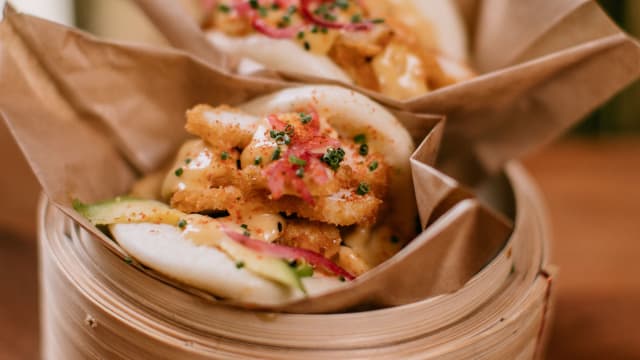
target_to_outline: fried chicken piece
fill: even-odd
[[[382,25],[376,26],[373,30],[364,32],[344,32],[335,40],[334,44],[327,55],[350,76],[356,84],[375,91],[379,91],[379,83],[371,63],[373,58],[382,52],[387,44],[393,36],[393,32],[390,27]]]
[[[315,198],[315,203],[312,205],[296,197],[286,196],[273,202],[275,208],[289,215],[295,214],[299,217],[303,218],[340,226],[347,226],[355,224],[371,224],[375,223],[378,212],[382,204],[381,200],[369,194],[361,195],[348,191],[343,190],[331,196]]]
[[[215,108],[207,105],[198,105],[187,112],[187,120],[185,128],[189,133],[200,137],[212,146],[220,149],[243,148],[247,146],[251,140],[256,129],[259,118],[258,118],[226,105],[219,106]]]
[[[227,211],[238,206],[242,201],[242,192],[237,188],[233,186],[227,186],[218,188],[202,189],[186,189],[175,192],[171,198],[170,206],[186,213],[197,213],[209,211]]]
[[[282,245],[310,250],[321,254],[327,258],[331,258],[338,253],[340,247],[341,239],[340,232],[336,226],[313,221],[293,219],[287,221],[285,230],[280,238],[276,242]]]

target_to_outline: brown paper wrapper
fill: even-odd
[[[118,44],[101,41],[71,29],[33,17],[17,14],[8,8],[0,28],[0,113],[22,150],[50,200],[103,242],[105,246],[122,258],[126,256],[116,243],[107,238],[69,207],[74,197],[89,202],[112,197],[126,192],[136,177],[157,168],[174,153],[188,135],[183,131],[185,110],[199,103],[235,105],[253,97],[288,86],[281,81],[232,75],[182,52]],[[419,298],[457,289],[481,269],[497,252],[506,239],[511,226],[472,199],[468,200],[466,208],[449,213],[461,199],[471,197],[457,183],[432,168],[442,136],[443,122],[441,117],[395,110],[420,146],[411,160],[419,211],[424,225],[446,218],[438,227],[430,226],[420,236],[431,244],[424,250],[434,254],[448,254],[446,267],[436,261],[426,263],[421,272],[432,274],[431,286],[418,293]],[[489,231],[474,231],[486,227],[484,218],[493,218],[496,225]],[[175,284],[173,285],[202,296],[198,290]],[[173,283],[164,277],[145,269],[165,282]],[[416,299],[398,299],[394,304]],[[462,232],[455,226],[467,224]]]
[[[582,0],[456,0],[470,33],[472,63],[481,74],[475,79],[431,92],[421,97],[403,103],[360,88],[356,88],[386,105],[413,112],[445,114],[448,120],[438,167],[460,181],[475,186],[502,168],[508,160],[520,157],[546,144],[559,136],[589,112],[601,104],[640,75],[640,48],[635,40],[624,34],[605,14],[594,1]],[[184,10],[176,9],[174,0],[135,0],[159,29],[170,40],[173,46],[194,54],[201,52],[200,46],[206,41],[203,31],[181,31],[187,23],[194,23]],[[278,73],[285,80],[312,82],[328,81],[319,78],[303,77],[288,73]],[[231,62],[214,56],[201,58],[218,65]]]

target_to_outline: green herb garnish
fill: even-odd
[[[254,165],[260,165],[262,161],[262,156],[257,156],[254,160]]]
[[[360,134],[355,135],[353,139],[356,144],[365,144],[366,142],[366,135],[362,133]]]
[[[180,229],[184,229],[186,227],[187,223],[187,221],[183,219],[182,219],[177,223],[179,224],[177,224]]]
[[[375,160],[371,162],[368,167],[370,171],[374,171],[378,168],[379,164],[377,160]]]
[[[184,164],[188,164],[187,165],[191,163],[192,159],[188,158],[186,158],[184,162],[186,163]]]
[[[232,10],[231,9],[228,5],[224,4],[220,4],[218,7],[219,12],[228,13]]]
[[[273,153],[271,159],[273,160],[277,160],[279,159],[281,154],[281,150],[280,147],[276,147],[276,148]]]
[[[224,151],[221,154],[221,159],[223,160],[227,160],[229,157],[230,156],[228,152]]]
[[[360,182],[356,191],[357,194],[363,196],[367,194],[370,190],[369,186],[368,184],[364,182]]]
[[[181,167],[177,169],[174,172],[175,176],[180,177],[184,172],[183,168]]]
[[[348,9],[349,5],[349,0],[337,0],[333,3],[336,4],[334,5],[344,10]]]
[[[313,118],[312,115],[307,113],[301,112],[300,114],[299,112],[300,120],[303,124],[307,124],[312,121]]]
[[[289,158],[289,162],[292,164],[300,166],[304,166],[308,163],[306,161],[294,155],[290,155]]]
[[[330,147],[322,157],[321,160],[334,170],[336,170],[339,168],[340,164],[343,160],[345,155],[345,151],[341,148],[332,148]]]
[[[362,144],[361,146],[360,144],[359,153],[360,155],[364,156],[368,155],[368,153],[369,149],[367,144]]]
[[[245,263],[242,261],[237,261],[236,264],[235,263],[237,269],[240,269],[244,267]]]
[[[361,14],[354,14],[353,16],[352,14],[351,21],[353,23],[360,23],[362,21],[362,17]]]

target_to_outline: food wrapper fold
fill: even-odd
[[[90,202],[125,194],[136,178],[158,168],[173,156],[188,134],[183,130],[186,110],[200,103],[232,105],[292,85],[270,79],[236,76],[180,51],[114,43],[100,40],[72,29],[30,16],[18,14],[7,7],[4,20],[0,25],[0,114],[50,200],[120,257],[126,258],[125,252],[71,208],[72,199]],[[432,274],[432,286],[420,293],[420,297],[451,291],[461,286],[494,256],[507,238],[511,225],[491,213],[456,182],[433,168],[445,125],[442,117],[391,109],[406,124],[419,147],[410,160],[413,172],[418,206],[424,230],[420,237],[430,245],[425,249],[432,254],[448,254],[445,268],[435,260],[425,263],[421,273]],[[499,232],[474,231],[485,225],[474,220],[482,216],[494,218],[501,224]],[[151,270],[140,267],[159,279],[198,295],[203,293],[175,283]],[[468,224],[463,231],[457,231],[459,222]],[[459,205],[464,198],[468,206],[460,211]]]
[[[640,76],[640,48],[635,40],[622,32],[606,15],[594,0],[456,0],[469,32],[471,64],[480,74],[475,79],[437,90],[420,97],[402,102],[362,89],[358,89],[386,105],[411,112],[447,115],[448,119],[438,163],[439,168],[455,178],[471,186],[479,186],[502,168],[505,163],[537,149],[558,137],[587,114]],[[152,22],[170,40],[172,45],[194,54],[202,52],[200,47],[207,42],[204,33],[194,25],[191,32],[182,31],[185,23],[194,23],[193,18],[177,7],[175,0],[135,0]],[[290,73],[275,73],[285,80],[308,82],[329,81]],[[222,52],[203,59],[219,66],[233,64]]]

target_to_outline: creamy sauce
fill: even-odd
[[[252,165],[257,165],[263,167],[273,161],[272,158],[274,151],[278,146],[274,139],[270,137],[269,132],[270,127],[266,120],[262,120],[257,127],[257,128],[250,143],[243,150],[240,158],[242,168]],[[282,146],[281,149],[283,152],[286,146]],[[256,164],[256,159],[260,159],[258,164]]]
[[[223,225],[233,231],[240,233],[247,231],[252,239],[261,240],[267,242],[272,242],[279,238],[285,227],[285,220],[280,216],[276,214],[263,213],[261,214],[254,214],[243,223],[241,224],[229,218],[214,219],[199,215],[188,215],[186,218],[187,224],[183,231],[183,236],[192,242],[197,245],[210,246],[217,247],[220,242],[226,240],[227,236],[222,229]],[[277,223],[281,224],[280,228]],[[243,225],[247,225],[246,229]]]
[[[407,46],[396,41],[389,44],[382,53],[374,58],[372,65],[380,86],[380,92],[391,97],[399,99],[406,99],[426,93],[428,90],[426,83],[426,75],[423,62],[418,56],[411,52]]]
[[[221,154],[209,146],[202,140],[192,140],[185,143],[181,148],[174,164],[165,178],[162,188],[162,198],[169,199],[174,192],[187,189],[202,189],[208,187],[208,176],[223,176],[228,170],[229,166],[235,166],[235,162],[233,159],[234,153],[229,153],[229,159],[224,163],[221,162]]]
[[[401,244],[396,242],[391,241],[393,235],[391,229],[385,225],[381,225],[373,228],[364,226],[358,226],[350,233],[343,235],[343,242],[350,247],[355,255],[370,267],[374,267],[389,258],[401,248]]]
[[[320,55],[326,55],[329,51],[333,45],[335,41],[339,35],[339,31],[335,30],[329,30],[325,32],[318,31],[314,33],[309,30],[306,30],[303,36],[295,38],[301,47],[307,49],[306,42],[308,45],[308,50],[309,52]]]

